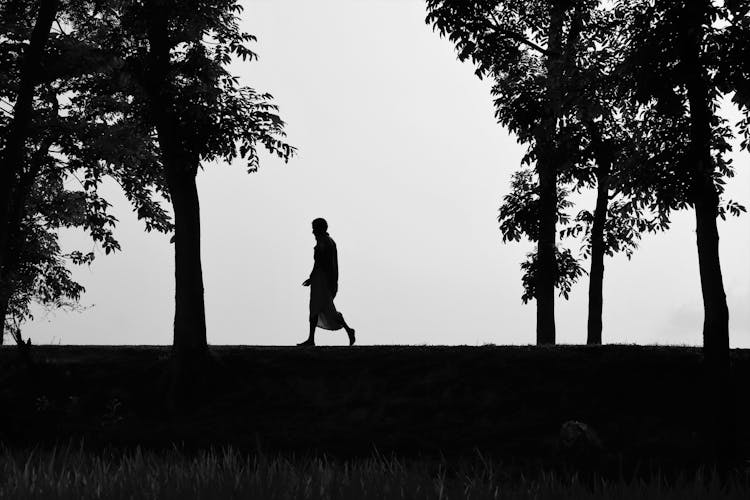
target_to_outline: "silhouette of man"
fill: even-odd
[[[355,330],[346,323],[342,314],[337,311],[333,301],[338,291],[338,272],[337,251],[335,241],[328,235],[328,225],[324,218],[316,218],[312,223],[312,232],[316,240],[316,245],[314,249],[314,265],[309,278],[301,284],[310,287],[309,320],[310,329],[308,340],[297,345],[302,346],[314,346],[315,329],[318,327],[329,330],[345,329],[349,338],[349,345],[353,345],[355,341]]]

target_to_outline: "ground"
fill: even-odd
[[[325,454],[349,457],[370,455],[375,452],[400,456],[463,456],[484,454],[508,461],[554,462],[564,459],[558,441],[561,425],[570,419],[585,422],[597,431],[604,448],[597,459],[616,464],[654,461],[661,464],[700,462],[706,453],[700,437],[715,423],[706,408],[701,349],[678,347],[606,346],[511,347],[507,346],[368,346],[322,348],[211,346],[216,363],[195,387],[193,408],[179,410],[169,403],[169,347],[51,346],[33,347],[36,369],[24,366],[13,345],[0,348],[0,440],[13,448],[83,439],[89,446],[116,445],[161,448],[173,445],[201,448],[231,445],[239,449]],[[750,373],[750,350],[732,350],[737,455],[750,457],[750,405],[745,395]]]

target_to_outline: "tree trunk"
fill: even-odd
[[[696,239],[701,287],[704,309],[703,338],[704,355],[708,364],[720,369],[728,368],[729,356],[728,309],[724,287],[720,261],[718,228],[717,224],[719,197],[713,178],[714,169],[711,154],[711,132],[710,125],[711,113],[705,84],[695,82],[689,86],[688,92],[691,114],[691,148],[694,160],[693,169],[693,198],[696,220]]]
[[[537,266],[535,280],[535,292],[537,304],[537,344],[555,344],[555,285],[557,272],[556,249],[557,191],[557,164],[560,160],[557,154],[556,129],[561,110],[562,100],[561,89],[563,69],[562,38],[565,9],[559,1],[555,1],[550,10],[550,24],[548,40],[547,75],[547,88],[546,93],[548,113],[538,128],[535,139],[537,152],[537,167],[540,203],[539,234],[537,252]]]
[[[194,172],[184,167],[178,170],[167,166],[167,178],[174,214],[175,284],[175,308],[173,342],[173,358],[171,364],[167,401],[171,411],[183,411],[194,407],[202,402],[210,389],[210,384],[207,378],[210,374],[212,366],[207,347],[202,271],[200,249],[200,219],[199,202]]]
[[[540,194],[540,230],[537,253],[536,288],[537,314],[537,344],[554,344],[556,339],[555,322],[555,278],[557,267],[555,251],[557,194],[556,189],[556,167],[553,160],[545,158],[546,165],[538,165],[539,186]]]
[[[717,197],[713,180],[709,179],[703,182],[703,187],[695,202],[696,224],[696,236],[704,311],[703,335],[704,353],[706,360],[718,366],[723,366],[727,365],[729,358],[728,309],[723,283],[719,253],[719,238],[716,219],[717,213]]]
[[[200,160],[186,152],[180,137],[181,125],[172,110],[176,107],[171,96],[169,77],[171,47],[167,29],[168,20],[163,10],[155,12],[149,24],[148,36],[150,44],[151,67],[145,76],[146,89],[149,95],[151,113],[155,120],[161,155],[174,212],[175,280],[175,309],[173,349],[177,359],[178,373],[186,373],[193,369],[198,370],[197,362],[207,353],[203,282],[200,252],[200,219],[198,195],[195,180]],[[186,379],[181,375],[177,375],[180,380]]]
[[[603,283],[605,246],[604,234],[608,211],[610,176],[612,165],[612,145],[603,140],[601,132],[590,116],[585,116],[585,126],[591,138],[592,151],[596,162],[597,196],[591,233],[591,266],[590,270],[587,333],[587,344],[599,346],[602,342]]]
[[[204,301],[204,293],[200,249],[200,219],[199,202],[195,177],[190,171],[170,172],[168,179],[175,220],[175,311],[173,347],[178,354],[203,354],[207,348]]]
[[[719,254],[719,239],[716,221],[718,196],[712,179],[704,179],[701,187],[697,190],[695,203],[696,223],[696,235],[701,285],[704,306],[703,345],[705,372],[705,409],[707,413],[704,423],[708,428],[706,435],[711,442],[710,455],[723,469],[734,455],[735,430],[734,394],[730,372],[728,324],[728,309],[723,285]]]
[[[692,197],[696,218],[696,238],[701,287],[704,308],[703,341],[704,360],[706,368],[707,398],[706,404],[708,435],[712,437],[714,457],[722,463],[732,455],[734,428],[733,399],[730,378],[728,320],[728,311],[721,270],[717,222],[719,202],[719,194],[713,179],[715,168],[711,151],[713,114],[708,72],[701,60],[704,22],[711,22],[706,19],[707,1],[686,3],[685,52],[683,57],[690,114],[690,151],[692,162]]]
[[[711,109],[711,98],[708,86],[708,75],[700,60],[701,43],[703,27],[702,23],[704,6],[689,4],[688,8],[692,25],[687,30],[688,43],[685,58],[687,78],[687,89],[690,113],[690,149],[692,161],[692,196],[696,217],[696,237],[704,311],[703,337],[705,358],[711,364],[718,366],[729,366],[728,312],[720,262],[718,229],[717,224],[719,197],[713,178],[715,168],[711,150],[713,113]]]
[[[600,345],[602,341],[603,285],[605,248],[604,239],[604,231],[607,215],[609,196],[609,184],[610,164],[604,159],[597,167],[597,197],[591,233],[591,262],[589,288],[588,296],[589,300],[588,309],[587,338],[587,344]]]
[[[25,144],[33,110],[33,101],[35,88],[40,76],[42,60],[52,24],[57,13],[58,0],[40,0],[39,9],[28,47],[25,49],[17,98],[14,106],[13,117],[8,129],[5,148],[0,154],[0,295],[8,295],[5,268],[10,232],[11,203],[18,175],[25,163]]]

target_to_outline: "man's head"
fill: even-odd
[[[314,235],[322,235],[327,233],[328,225],[325,219],[321,218],[317,218],[312,221],[312,231]]]

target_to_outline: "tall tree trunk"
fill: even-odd
[[[711,178],[699,181],[702,185],[696,194],[695,206],[696,222],[696,239],[698,250],[699,269],[704,307],[703,339],[704,355],[707,361],[712,364],[720,367],[727,366],[729,358],[728,310],[721,269],[719,251],[719,238],[716,219],[718,212],[717,206],[718,196]]]
[[[603,284],[605,247],[604,240],[604,231],[607,215],[609,196],[609,186],[610,164],[605,159],[597,166],[597,196],[591,233],[591,264],[588,296],[589,302],[588,307],[587,344],[600,345],[602,341]]]
[[[538,170],[540,197],[540,230],[537,253],[536,287],[537,315],[537,344],[554,344],[556,340],[555,313],[555,278],[557,271],[556,254],[556,211],[557,203],[556,180],[556,166],[551,154],[537,157],[547,165],[537,165]]]
[[[168,21],[163,10],[155,12],[149,24],[148,36],[150,44],[151,67],[145,78],[150,100],[150,109],[155,120],[158,138],[175,217],[175,307],[173,349],[177,358],[178,372],[187,373],[195,363],[207,353],[203,282],[200,251],[200,219],[198,195],[195,180],[200,160],[186,152],[180,136],[181,125],[172,112],[175,106],[171,97],[169,75],[171,47],[167,27]]]
[[[708,74],[700,59],[701,44],[703,29],[703,1],[688,6],[692,26],[687,28],[688,47],[685,56],[688,98],[690,113],[690,148],[693,171],[692,195],[696,217],[696,237],[702,293],[704,305],[704,323],[703,327],[704,355],[709,363],[718,366],[727,366],[729,357],[728,312],[720,262],[718,229],[717,224],[719,197],[713,178],[715,168],[711,150],[713,113],[711,107],[712,103],[708,85]]]
[[[689,86],[688,92],[691,115],[691,148],[693,155],[693,198],[696,220],[696,239],[701,287],[704,309],[703,337],[704,355],[707,362],[716,367],[728,367],[729,355],[728,309],[724,287],[720,261],[718,228],[717,224],[719,197],[713,178],[714,168],[711,153],[711,114],[708,94],[705,83],[697,77]]]
[[[539,185],[540,206],[539,235],[537,251],[537,266],[535,280],[535,292],[537,304],[537,344],[555,344],[555,285],[557,272],[556,251],[557,187],[557,164],[560,160],[557,153],[556,129],[562,103],[561,91],[563,68],[562,38],[565,9],[560,1],[554,1],[550,9],[550,24],[548,40],[547,73],[547,88],[546,93],[548,113],[538,128],[535,139],[537,154],[537,169]]]
[[[717,222],[719,202],[719,195],[713,179],[715,168],[711,149],[713,112],[708,73],[701,59],[701,49],[708,4],[704,1],[686,2],[685,52],[684,59],[690,118],[690,150],[692,162],[692,197],[696,218],[696,238],[701,286],[704,307],[703,348],[707,379],[706,408],[709,413],[706,423],[715,443],[713,451],[719,461],[723,462],[730,457],[733,446],[734,422],[729,356],[728,311],[721,270]]]
[[[603,285],[605,248],[604,233],[607,217],[609,198],[610,176],[612,164],[612,146],[604,141],[600,130],[595,122],[587,116],[585,120],[585,126],[591,138],[591,145],[596,163],[597,195],[591,232],[591,262],[588,298],[587,344],[594,345],[601,345],[602,339]]]
[[[173,347],[177,353],[191,356],[203,354],[207,348],[205,320],[204,297],[200,248],[200,216],[198,195],[194,174],[184,169],[176,172],[172,171],[168,174],[168,181],[175,219],[175,310]]]
[[[8,294],[5,272],[5,267],[11,228],[9,224],[11,216],[13,193],[16,187],[18,175],[25,163],[25,144],[33,110],[33,101],[35,88],[40,76],[42,62],[51,27],[57,13],[58,0],[39,0],[39,8],[28,46],[24,52],[19,88],[11,122],[8,129],[5,148],[0,153],[0,295]]]

